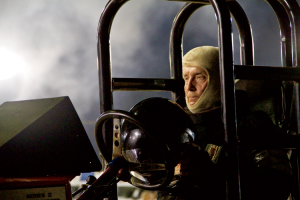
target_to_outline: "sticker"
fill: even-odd
[[[212,162],[216,164],[220,155],[222,147],[223,146],[219,146],[212,144],[207,144],[206,149],[205,147],[205,151],[207,151],[210,157]]]
[[[181,164],[180,163],[175,167],[174,174],[175,175],[180,175]]]
[[[34,188],[14,189],[4,190],[0,190],[0,199],[19,200],[66,200],[66,190],[65,186],[55,186],[57,187],[52,187]]]

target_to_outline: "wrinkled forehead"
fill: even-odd
[[[197,66],[183,66],[183,72],[182,70],[183,76],[192,75],[200,74],[207,75],[208,75],[208,74],[207,70],[203,67]]]

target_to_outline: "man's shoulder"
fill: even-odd
[[[221,120],[221,107],[216,107],[212,109],[199,113],[192,113],[186,106],[185,109],[186,112],[190,117],[195,124],[206,121],[210,122],[213,119],[214,122],[219,116]]]

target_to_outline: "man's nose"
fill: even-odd
[[[189,79],[187,85],[187,89],[190,91],[195,91],[196,89],[195,85],[194,84],[194,79]]]

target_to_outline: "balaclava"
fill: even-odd
[[[189,105],[186,97],[187,108],[193,113],[200,113],[212,110],[220,107],[221,98],[220,89],[220,85],[219,62],[219,48],[210,46],[204,46],[200,47],[197,47],[189,51],[183,58],[183,67],[200,67],[207,71],[208,76],[208,80],[207,85],[204,91],[200,97],[194,105]]]

